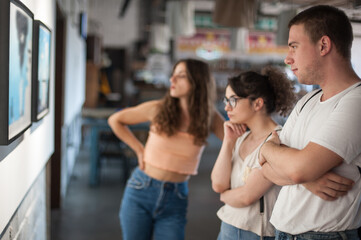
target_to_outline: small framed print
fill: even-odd
[[[34,25],[33,53],[33,73],[32,82],[33,86],[32,91],[32,121],[36,122],[43,118],[49,111],[49,85],[50,81],[51,41],[51,31],[45,24],[38,20],[34,20]]]

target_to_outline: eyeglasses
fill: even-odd
[[[233,96],[228,99],[227,97],[225,97],[223,98],[223,102],[226,107],[228,103],[230,104],[231,108],[235,108],[237,103],[237,100],[242,99],[241,97],[235,97]]]

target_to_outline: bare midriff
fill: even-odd
[[[144,172],[149,176],[160,181],[175,182],[183,182],[188,180],[190,175],[178,173],[162,169],[159,168],[151,165],[150,164],[145,162]]]

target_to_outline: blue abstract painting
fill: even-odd
[[[32,63],[32,51],[33,19],[23,10],[18,6],[12,3],[10,5],[10,31],[9,48],[10,52],[9,57],[9,115],[9,139],[15,136],[29,126],[31,119],[31,85]]]

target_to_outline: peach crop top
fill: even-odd
[[[151,130],[149,133],[148,139],[145,146],[144,153],[144,161],[151,165],[161,169],[174,172],[191,175],[196,175],[198,168],[201,156],[204,149],[204,145],[200,146],[194,144],[194,136],[188,133],[183,132],[179,132],[169,137],[163,134],[158,134]]]

